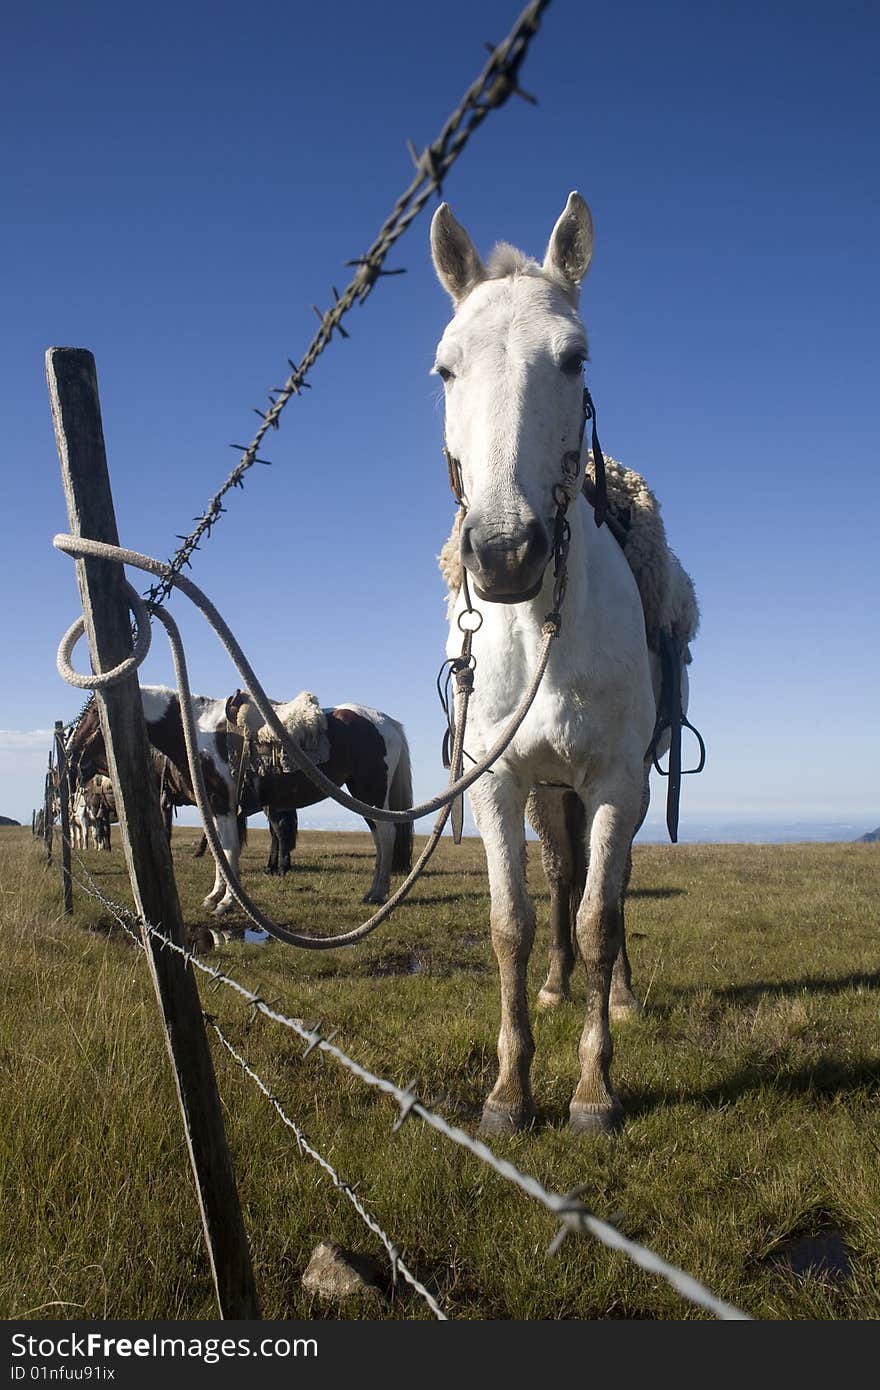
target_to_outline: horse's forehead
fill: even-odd
[[[541,275],[514,275],[502,279],[484,281],[471,292],[446,330],[442,340],[444,344],[462,350],[516,342],[524,347],[551,342],[562,334],[582,330],[579,317],[557,286]]]

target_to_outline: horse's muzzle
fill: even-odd
[[[535,518],[517,528],[501,531],[497,527],[466,519],[461,532],[461,556],[463,564],[472,577],[477,595],[485,601],[511,604],[525,601],[536,596],[541,588],[545,569],[550,557],[550,540],[545,524]]]

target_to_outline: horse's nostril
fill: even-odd
[[[546,544],[546,535],[545,530],[541,522],[536,519],[526,524],[524,543],[526,556],[530,557],[543,550]]]
[[[484,590],[499,594],[521,594],[539,584],[549,553],[549,539],[544,525],[538,518],[532,518],[513,527],[486,521],[473,515],[462,526],[460,541],[462,562]]]

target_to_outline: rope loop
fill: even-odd
[[[152,631],[148,607],[136,590],[125,580],[125,586],[130,608],[134,615],[137,631],[132,653],[119,664],[108,672],[87,674],[77,672],[72,665],[72,652],[85,631],[85,621],[83,616],[79,617],[66,632],[60,642],[57,655],[57,667],[61,675],[69,684],[82,689],[104,689],[118,683],[135,672],[145,659],[151,647]]]

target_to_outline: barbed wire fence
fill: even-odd
[[[334,1040],[337,1031],[322,1032],[323,1023],[310,1026],[287,1014],[217,966],[209,966],[192,948],[180,946],[152,924],[143,922],[132,910],[108,897],[94,879],[80,853],[72,849],[84,878],[74,877],[85,893],[96,899],[141,950],[145,949],[139,932],[144,929],[166,949],[175,953],[215,985],[233,992],[246,1003],[253,1017],[260,1015],[296,1034],[305,1044],[303,1060],[316,1051],[329,1056],[357,1080],[391,1098],[399,1109],[391,1130],[395,1135],[409,1118],[415,1116],[448,1141],[465,1150],[527,1196],[541,1204],[559,1225],[547,1248],[548,1257],[555,1255],[568,1235],[590,1235],[609,1250],[618,1252],[648,1274],[662,1278],[682,1299],[721,1320],[751,1320],[749,1315],[716,1295],[692,1275],[669,1262],[648,1247],[624,1235],[617,1226],[595,1215],[583,1200],[585,1188],[566,1193],[554,1192],[510,1161],[499,1157],[488,1145],[448,1121],[419,1098],[413,1081],[405,1088],[375,1073],[345,1052]],[[401,1260],[397,1246],[365,1209],[350,1186],[344,1182],[329,1162],[309,1142],[300,1128],[283,1110],[270,1088],[221,1033],[214,1017],[206,1010],[205,1019],[246,1076],[257,1085],[295,1135],[301,1151],[317,1161],[388,1251],[393,1275],[397,1270],[425,1301],[435,1317],[448,1320],[431,1295]]]

